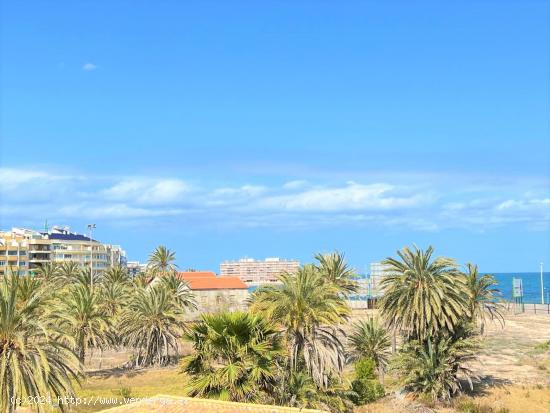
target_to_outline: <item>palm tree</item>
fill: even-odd
[[[251,311],[265,315],[270,320],[280,324],[285,331],[286,340],[289,352],[291,370],[298,370],[302,363],[308,373],[320,387],[327,387],[330,374],[340,375],[344,365],[344,348],[338,336],[338,325],[349,317],[350,311],[338,287],[322,276],[314,266],[308,265],[301,268],[294,274],[283,274],[278,278],[282,285],[262,287],[253,294],[251,300]]]
[[[473,389],[473,380],[477,378],[469,366],[476,358],[476,353],[479,347],[477,340],[473,337],[446,337],[441,335],[428,338],[425,342],[411,341],[405,344],[403,348],[392,362],[391,369],[395,371],[405,389],[414,393],[427,395],[435,401],[440,400],[446,401],[462,391],[462,382],[466,381]]]
[[[102,282],[110,284],[124,284],[130,281],[129,275],[126,269],[119,265],[111,267],[102,274]]]
[[[17,279],[17,284],[13,287],[17,289],[18,298],[18,302],[23,305],[26,302],[35,298],[38,294],[42,294],[45,292],[41,289],[43,285],[43,282],[35,277],[28,275],[24,276],[19,276]],[[14,279],[9,278],[9,282],[13,282]]]
[[[164,246],[160,245],[150,255],[147,267],[151,274],[155,276],[160,275],[164,275],[177,270],[177,266],[175,264],[176,257],[174,252],[171,251]]]
[[[161,283],[173,297],[178,305],[183,308],[191,310],[197,310],[197,305],[194,294],[190,289],[188,283],[184,280],[178,277],[175,273],[171,273],[171,274],[162,278]]]
[[[79,360],[84,363],[86,352],[91,347],[103,349],[108,343],[108,335],[110,324],[109,318],[102,308],[99,295],[96,291],[92,291],[88,285],[78,283],[68,287],[59,301],[58,305],[54,310],[53,316],[57,319],[61,327],[74,341],[75,349],[77,352]]]
[[[54,262],[46,262],[39,267],[36,271],[36,276],[42,279],[46,282],[51,282],[56,281],[60,274],[60,269],[58,264]]]
[[[502,313],[502,306],[499,301],[501,296],[500,290],[494,287],[498,284],[493,275],[487,274],[480,276],[478,272],[478,267],[474,264],[468,263],[466,276],[468,293],[468,317],[473,322],[480,321],[480,333],[484,333],[485,322],[488,317],[491,321],[497,319],[503,326],[504,320]]]
[[[171,360],[170,351],[177,353],[178,349],[178,341],[185,329],[183,308],[177,305],[170,292],[160,284],[136,290],[120,321],[121,327],[120,333],[123,343],[135,349],[135,366],[140,367],[152,365],[167,365]]]
[[[314,256],[318,263],[316,267],[321,274],[337,286],[345,296],[356,293],[358,290],[358,283],[354,280],[358,277],[353,269],[348,266],[345,260],[344,255],[337,252],[335,252],[328,254],[318,254]]]
[[[277,357],[281,355],[281,341],[280,334],[275,327],[261,316],[243,312],[204,314],[200,322],[193,325],[185,337],[188,341],[192,342],[195,352],[182,360],[182,369],[192,377],[186,389],[191,396],[206,397],[243,402],[260,400],[264,394],[272,389],[275,383],[275,362]]]
[[[100,285],[99,293],[100,295],[100,306],[105,315],[110,318],[114,318],[122,309],[131,294],[126,284],[106,282]]]
[[[16,407],[15,398],[32,397],[39,397],[50,394],[53,398],[67,396],[74,396],[72,380],[78,381],[81,371],[81,366],[73,352],[60,341],[55,338],[59,336],[53,325],[45,318],[43,309],[44,303],[40,290],[36,290],[23,301],[18,297],[19,277],[11,275],[4,278],[0,285],[0,411],[5,412],[14,412]],[[61,411],[66,411],[66,406],[60,404]]]
[[[81,272],[81,267],[76,262],[72,261],[68,261],[60,264],[58,270],[58,276],[63,280],[67,282],[73,282],[75,278],[79,276]]]
[[[383,381],[383,375],[390,356],[390,349],[391,343],[390,338],[385,329],[381,326],[372,318],[367,321],[362,320],[353,325],[349,341],[351,349],[351,360],[369,359],[373,360],[375,366],[379,373],[381,381]]]
[[[452,332],[462,320],[467,311],[467,295],[464,275],[459,272],[456,262],[449,258],[439,257],[432,260],[433,249],[431,245],[425,252],[415,246],[413,251],[406,247],[397,253],[400,259],[388,258],[382,262],[388,267],[385,275],[381,281],[381,286],[384,293],[380,300],[380,309],[389,327],[405,331],[409,337],[424,340],[443,329]]]
[[[284,381],[282,386],[280,386],[277,399],[278,404],[293,407],[314,409],[319,407],[318,389],[312,378],[304,372],[296,371],[286,371],[284,375]]]

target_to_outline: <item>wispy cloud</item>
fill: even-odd
[[[351,181],[344,186],[336,187],[324,187],[312,189],[293,194],[269,197],[262,200],[261,205],[270,208],[299,211],[338,211],[406,208],[417,206],[430,201],[430,196],[423,194],[399,195],[393,185],[383,183],[361,184]]]
[[[106,190],[102,191],[102,195],[111,200],[126,201],[153,205],[174,203],[182,200],[182,197],[185,193],[190,191],[190,187],[184,182],[178,179],[158,179],[160,180],[135,178],[121,181],[115,184]]]
[[[96,64],[89,62],[82,64],[82,69],[85,71],[93,71],[97,69],[98,67]]]
[[[535,180],[530,184],[523,182],[464,182],[420,179],[415,182],[393,176],[340,182],[316,180],[298,180],[267,184],[228,182],[221,186],[216,182],[176,177],[135,177],[75,176],[68,173],[55,173],[39,168],[0,168],[0,218],[5,222],[27,221],[35,217],[46,217],[60,219],[89,218],[136,223],[189,218],[190,225],[209,225],[217,227],[272,227],[294,229],[328,226],[378,226],[408,228],[420,231],[436,231],[447,228],[464,228],[476,231],[512,225],[520,226],[530,230],[548,229],[550,224],[550,195],[544,182]]]

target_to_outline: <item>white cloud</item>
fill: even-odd
[[[133,201],[142,204],[149,204],[153,205],[162,204],[170,204],[181,200],[183,195],[191,189],[185,182],[178,179],[164,179],[160,180],[142,179],[130,179],[122,181],[103,191],[103,195],[108,199],[113,200],[118,200]]]
[[[253,197],[258,196],[266,192],[267,188],[263,186],[251,185],[244,185],[244,186],[233,188],[235,187],[225,187],[216,189],[211,193],[215,197]]]
[[[64,178],[47,172],[27,169],[9,168],[0,168],[0,189],[13,189],[23,184],[35,181],[41,181],[43,182],[64,179]]]
[[[287,182],[283,185],[283,189],[288,189],[292,190],[296,189],[300,189],[308,185],[308,181],[304,180],[294,180],[292,181]]]
[[[83,63],[82,69],[85,71],[92,71],[96,70],[98,66],[92,63],[88,62],[84,64]]]
[[[192,186],[180,178],[81,176],[54,173],[38,168],[0,168],[0,220],[13,225],[39,217],[76,219],[80,217],[127,222],[160,222],[165,217],[193,216],[192,225],[211,225],[224,228],[245,226],[285,228],[291,230],[335,225],[404,227],[422,231],[433,231],[449,228],[464,228],[477,231],[498,227],[516,225],[537,230],[548,228],[550,221],[550,199],[547,188],[541,185],[484,184],[483,190],[458,182],[430,183],[420,180],[416,183],[394,177],[343,182],[339,184],[297,180],[275,185],[240,184],[233,182],[221,187],[199,179]]]
[[[522,210],[522,211],[538,209],[550,211],[550,198],[546,198],[542,199],[515,200],[507,200],[497,205],[496,209],[501,211],[505,211]]]
[[[62,216],[78,218],[109,219],[124,219],[135,218],[154,217],[171,216],[178,215],[184,212],[183,210],[175,209],[142,208],[129,206],[125,204],[120,203],[116,204],[99,205],[87,204],[83,204],[69,205],[62,207],[57,212]]]
[[[407,208],[419,205],[428,201],[429,196],[416,194],[410,195],[395,195],[395,186],[382,183],[364,185],[349,181],[346,186],[329,188],[316,188],[293,194],[270,197],[262,200],[261,205],[270,208],[279,208],[291,211],[339,211],[354,210]]]

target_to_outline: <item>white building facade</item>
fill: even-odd
[[[245,258],[234,261],[226,261],[220,264],[220,276],[233,276],[238,277],[249,287],[259,286],[262,285],[276,283],[279,275],[286,272],[291,273],[296,272],[300,266],[300,262],[296,260],[286,260],[278,258],[267,258],[264,260],[257,260],[250,258]]]
[[[126,252],[118,245],[104,244],[83,235],[70,232],[68,228],[53,227],[51,231],[43,232],[21,228],[14,228],[10,231],[0,232],[0,256],[3,252],[2,244],[5,245],[6,255],[12,254],[15,249],[13,243],[18,243],[18,265],[20,273],[32,273],[42,265],[49,262],[61,263],[68,262],[75,262],[82,268],[92,268],[95,274],[116,265],[126,266]]]

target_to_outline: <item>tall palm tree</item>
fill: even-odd
[[[192,291],[191,291],[187,282],[179,277],[175,273],[171,273],[170,275],[163,277],[161,281],[163,286],[173,297],[177,304],[183,308],[191,310],[197,310],[197,305],[195,297]]]
[[[407,336],[424,340],[441,330],[452,331],[462,320],[467,311],[467,295],[464,275],[460,273],[454,260],[443,257],[432,259],[433,249],[431,245],[425,252],[415,246],[413,250],[406,247],[397,252],[399,259],[388,258],[382,262],[389,267],[381,281],[381,286],[384,293],[380,300],[380,306],[381,312],[389,327],[399,329],[405,332]]]
[[[41,265],[36,271],[36,276],[42,279],[46,282],[51,282],[56,281],[60,274],[60,269],[58,264],[54,262],[46,262]]]
[[[130,296],[129,286],[122,283],[105,282],[100,285],[99,294],[100,307],[106,316],[112,318],[118,315],[126,303]]]
[[[177,353],[179,339],[185,331],[184,312],[172,297],[170,292],[159,283],[148,287],[139,289],[135,291],[131,300],[121,317],[121,326],[120,333],[123,343],[135,349],[135,366],[140,367],[152,365],[167,365],[172,359],[170,352]]]
[[[487,318],[491,320],[498,320],[503,326],[504,322],[504,318],[502,314],[502,305],[500,302],[501,294],[500,290],[494,287],[498,284],[494,276],[489,274],[479,275],[477,265],[469,263],[466,266],[467,270],[466,277],[466,282],[468,293],[468,316],[470,320],[475,323],[479,320],[481,334],[483,334],[485,325]]]
[[[379,373],[381,380],[383,380],[383,375],[390,356],[390,352],[391,340],[385,329],[376,322],[373,317],[367,321],[361,320],[353,325],[351,334],[349,337],[349,342],[351,349],[351,360],[359,360],[365,358],[372,359]]]
[[[353,268],[349,267],[345,260],[344,254],[337,252],[326,254],[318,254],[314,256],[318,263],[316,267],[320,273],[337,286],[345,296],[356,293],[358,290],[358,283],[354,280],[358,277]]]
[[[350,310],[336,285],[326,280],[313,265],[308,265],[301,268],[294,274],[283,274],[279,277],[280,285],[262,287],[255,292],[251,299],[251,311],[265,315],[269,319],[279,324],[284,328],[289,354],[291,370],[297,370],[303,363],[307,372],[320,387],[327,387],[331,373],[340,376],[344,365],[344,348],[339,338],[339,332],[338,325],[349,318]]]
[[[58,276],[66,282],[73,282],[75,278],[79,276],[81,272],[81,268],[78,263],[72,261],[68,261],[60,264],[58,270]]]
[[[21,302],[17,293],[19,280],[17,276],[7,276],[1,281],[0,288],[0,412],[14,412],[16,407],[15,399],[26,397],[40,397],[49,394],[53,397],[74,396],[72,380],[78,381],[81,371],[81,366],[75,354],[59,340],[54,325],[45,318],[43,308],[44,304],[40,289],[36,291]],[[66,406],[60,405],[62,411],[66,411]]]
[[[10,282],[17,280],[16,285],[13,287],[17,289],[18,298],[18,302],[23,305],[26,302],[35,298],[38,294],[45,296],[44,292],[46,291],[42,290],[43,285],[43,281],[27,274],[26,276],[20,276],[16,279],[11,277],[7,280]]]
[[[108,283],[109,284],[124,284],[130,281],[130,278],[128,272],[123,266],[117,265],[118,266],[113,266],[106,270],[102,275],[102,280],[101,280],[104,284]]]
[[[150,254],[147,266],[148,269],[152,274],[154,276],[167,274],[171,272],[175,272],[177,270],[177,266],[175,264],[176,257],[175,252],[171,251],[164,246],[159,246]]]
[[[57,320],[60,326],[69,336],[73,338],[76,352],[80,361],[84,363],[86,353],[90,347],[102,349],[108,344],[108,335],[110,324],[109,318],[102,308],[99,293],[90,289],[88,285],[78,283],[68,287],[54,310],[53,315]]]
[[[195,352],[182,360],[182,369],[190,375],[191,379],[186,389],[191,396],[206,397],[243,402],[260,400],[264,394],[272,389],[275,383],[275,360],[281,353],[281,335],[273,325],[260,316],[244,312],[227,313],[204,314],[200,322],[193,325],[185,337],[188,341],[192,342]]]

